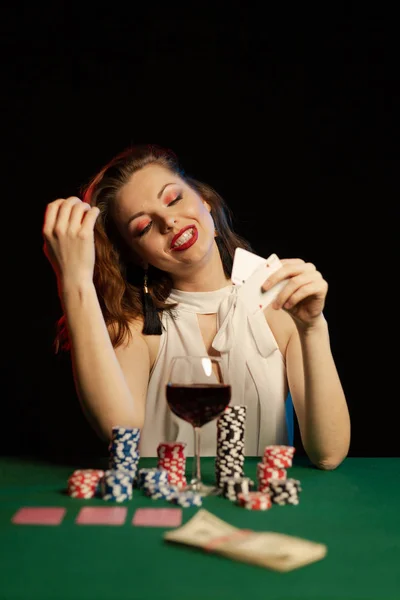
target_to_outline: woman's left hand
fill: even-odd
[[[283,280],[289,279],[271,306],[276,309],[282,308],[290,314],[296,323],[303,328],[308,328],[313,326],[321,318],[328,289],[328,285],[320,273],[312,263],[307,263],[300,259],[280,259],[283,266],[271,275],[262,286],[265,291],[270,289],[277,283]]]

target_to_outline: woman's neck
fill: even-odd
[[[214,291],[230,285],[231,281],[229,277],[226,277],[218,249],[211,259],[202,265],[197,265],[195,269],[188,269],[187,273],[177,275],[173,275],[173,288],[178,290],[192,292],[201,292]]]

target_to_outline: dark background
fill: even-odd
[[[41,228],[47,202],[79,193],[79,188],[118,151],[133,143],[154,143],[173,148],[188,173],[213,185],[233,207],[236,231],[250,240],[256,253],[302,258],[315,263],[330,284],[325,312],[330,328],[332,349],[346,393],[352,420],[351,456],[399,455],[396,414],[397,394],[396,378],[398,294],[395,290],[398,270],[394,244],[398,232],[399,100],[398,48],[395,15],[378,13],[377,8],[307,10],[291,7],[249,7],[244,3],[209,4],[68,3],[57,0],[51,4],[14,2],[4,9],[0,23],[2,51],[2,276],[2,421],[1,450],[4,454],[72,455],[91,456],[106,450],[83,418],[74,389],[68,355],[55,356],[52,347],[56,321],[61,315],[54,274],[43,254]]]

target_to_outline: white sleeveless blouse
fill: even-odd
[[[193,426],[172,414],[166,402],[166,386],[170,362],[173,357],[185,355],[206,356],[207,352],[196,314],[217,314],[217,333],[211,346],[221,354],[223,370],[227,370],[232,390],[231,405],[245,405],[247,409],[245,443],[245,454],[249,456],[261,456],[267,444],[293,444],[288,433],[292,428],[293,409],[287,419],[285,402],[288,394],[285,362],[262,310],[252,314],[238,295],[236,286],[230,285],[221,289],[210,292],[185,292],[173,289],[167,301],[179,303],[172,316],[164,310],[162,318],[163,327],[158,354],[150,375],[147,397],[145,422],[141,433],[140,452],[142,456],[156,456],[158,443],[164,441],[184,441],[187,445],[185,450],[186,456],[193,456]],[[201,440],[201,456],[216,456],[216,419],[202,427]]]

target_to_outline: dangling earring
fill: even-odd
[[[161,323],[158,312],[156,308],[153,300],[148,288],[148,274],[146,269],[144,274],[143,291],[143,306],[144,318],[143,333],[146,335],[161,335],[162,331]]]
[[[149,294],[148,285],[147,286],[148,280],[148,276],[147,271],[145,271],[144,276],[144,294]]]
[[[218,232],[216,228],[214,230],[214,238],[218,237]]]

